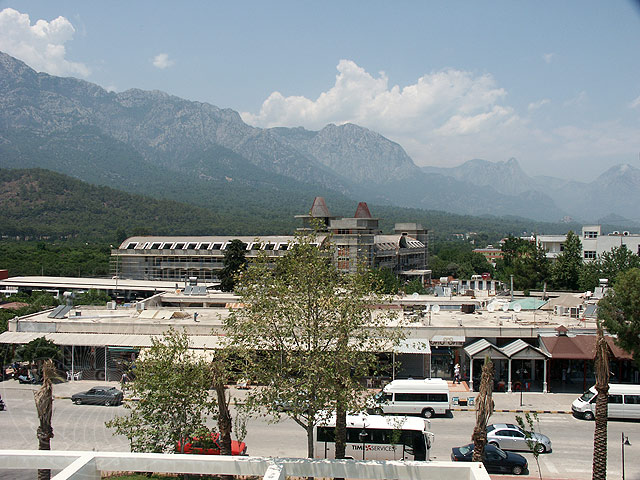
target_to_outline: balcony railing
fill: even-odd
[[[384,480],[388,479],[407,480],[426,478],[433,480],[491,480],[484,467],[481,463],[448,462],[331,460],[296,458],[243,457],[140,453],[106,452],[15,450],[0,450],[0,469],[23,470],[48,469],[61,471],[51,480],[100,480],[102,472],[141,472],[262,476],[264,480],[283,480],[287,477],[312,477]]]

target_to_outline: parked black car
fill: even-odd
[[[524,474],[528,473],[528,469],[527,460],[521,455],[510,452],[506,452],[492,445],[486,445],[483,463],[488,473],[510,473],[516,475]],[[472,461],[474,445],[470,444],[460,447],[456,447],[452,448],[451,461]]]
[[[72,402],[78,405],[83,404],[106,405],[104,406],[121,405],[123,398],[123,392],[114,387],[104,386],[96,386],[85,392],[73,394],[71,398]]]

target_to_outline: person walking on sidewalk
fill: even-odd
[[[454,383],[456,383],[460,384],[460,365],[456,363],[454,369]]]

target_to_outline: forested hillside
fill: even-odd
[[[311,205],[314,192],[310,192],[308,198],[299,198],[282,193],[282,197],[265,198],[262,204],[243,203],[241,199],[216,202],[205,208],[168,200],[160,200],[93,185],[51,171],[39,169],[0,170],[0,233],[3,239],[60,240],[96,241],[113,244],[122,241],[124,237],[136,234],[177,235],[238,235],[289,234],[299,226],[293,215],[306,213]],[[580,228],[575,225],[542,223],[524,219],[463,216],[417,209],[370,205],[371,213],[381,220],[380,226],[385,233],[391,232],[395,222],[418,222],[430,230],[435,241],[451,239],[454,233],[476,232],[479,243],[493,242],[508,234],[520,235],[524,232],[565,233],[569,228]],[[356,203],[340,197],[327,199],[327,204],[332,214],[338,216],[351,216],[355,213]]]

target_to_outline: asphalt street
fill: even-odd
[[[51,441],[52,449],[69,450],[129,451],[128,439],[113,434],[103,423],[117,415],[123,415],[128,412],[123,406],[113,407],[82,405],[73,405],[68,398],[57,398],[54,402],[53,424],[55,437]],[[586,479],[591,478],[591,465],[594,424],[565,414],[540,414],[540,431],[550,437],[553,443],[553,452],[539,456],[543,478],[565,478]],[[0,392],[7,405],[7,410],[0,412],[0,449],[33,449],[38,447],[35,434],[38,422],[33,399],[34,386],[18,385],[13,381],[0,383]],[[275,424],[270,416],[250,419],[246,441],[249,455],[292,457],[305,457],[307,453],[305,431],[292,420],[287,418]],[[640,422],[609,421],[608,477],[612,479],[621,478],[621,431],[628,435],[632,445],[625,447],[626,465],[626,480],[640,480]],[[443,460],[449,459],[452,447],[469,443],[475,419],[474,411],[456,411],[449,417],[437,417],[431,420],[431,430],[436,436],[431,453],[432,459]],[[490,423],[515,423],[515,413],[494,413]],[[0,479],[34,478],[25,471],[24,475],[0,470]],[[533,456],[528,453],[523,453],[528,459],[530,467],[530,476],[537,478],[538,474]],[[77,390],[87,388],[92,385],[78,385]]]

